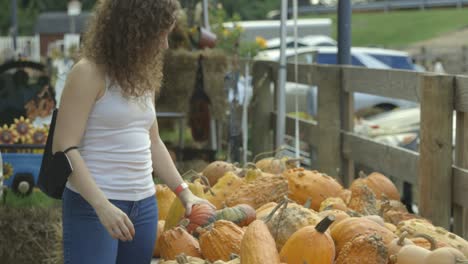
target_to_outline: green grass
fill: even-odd
[[[21,197],[12,192],[11,189],[8,189],[7,192],[5,205],[13,207],[49,207],[56,206],[60,205],[60,201],[50,198],[42,192],[38,190],[33,191],[30,195],[25,197]],[[3,201],[0,202],[3,204]]]
[[[380,46],[398,48],[403,47],[416,42],[433,38],[445,33],[452,32],[468,26],[468,8],[463,9],[451,9],[402,11],[393,11],[386,13],[354,13],[352,17],[352,42],[354,46]],[[336,14],[327,14],[329,15],[307,16],[311,18],[321,18],[325,17],[332,18],[333,22],[333,37],[337,37],[337,18]]]

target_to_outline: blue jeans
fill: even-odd
[[[128,215],[135,228],[135,236],[132,241],[124,242],[112,238],[108,232],[99,220],[93,207],[79,194],[66,188],[63,195],[63,237],[64,259],[64,264],[111,264],[115,263],[122,264],[149,264],[151,261],[156,237],[157,229],[158,215],[157,202],[154,196],[135,202],[130,201],[110,200],[110,202],[119,208]]]

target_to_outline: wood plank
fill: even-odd
[[[455,166],[453,166],[453,203],[465,208],[468,208],[468,170]]]
[[[455,109],[458,111],[468,113],[468,76],[457,76],[455,79],[456,84],[455,93],[456,91],[455,100]]]
[[[345,91],[352,92],[359,92],[366,93],[417,102],[420,102],[420,91],[421,73],[397,70],[390,70],[372,69],[357,67],[347,66],[343,68],[344,87]]]
[[[419,193],[420,197],[419,202],[421,215],[431,220],[434,224],[449,229],[450,223],[452,200],[452,127],[454,100],[454,86],[453,78],[449,76],[424,75],[422,79],[421,127],[420,134],[421,135],[419,167]]]
[[[316,66],[317,65],[309,64],[298,64],[298,78],[297,83],[309,85],[313,85],[317,83],[313,79],[317,79]],[[295,73],[295,68],[294,64],[288,62],[287,67],[287,82],[296,82]]]
[[[316,122],[300,119],[299,121],[300,140],[314,146],[317,146],[319,142],[319,130],[318,126]],[[295,118],[286,115],[286,119],[285,126],[286,124],[285,134],[292,137],[295,137]],[[271,113],[271,117],[272,127],[275,127],[276,121],[276,117],[277,117],[276,113]]]
[[[251,119],[256,121],[252,123],[252,152],[253,156],[266,151],[271,151],[273,148],[273,139],[272,130],[270,122],[270,117],[273,110],[274,102],[275,101],[270,89],[272,81],[272,70],[268,63],[258,62],[254,63],[252,68],[253,76],[253,96],[250,109]]]
[[[456,133],[455,156],[455,165],[461,168],[468,168],[468,155],[467,151],[468,147],[468,113],[466,113],[459,111],[456,118]],[[464,237],[468,237],[468,206],[464,205],[463,207],[464,203],[463,203],[454,204],[453,212],[454,212],[454,232]],[[456,178],[461,174],[454,171],[454,183],[456,183],[454,186],[454,193],[453,195],[455,203],[456,198],[459,202],[459,198],[464,195],[456,193],[457,188],[462,188],[468,186],[463,184],[463,179],[468,179],[468,177]],[[463,87],[462,83],[458,78],[455,83],[456,87],[456,91],[460,91],[458,88]],[[463,97],[456,92],[456,96],[455,100],[461,99],[457,96]],[[467,101],[468,98],[463,98]],[[468,196],[464,197],[468,199]]]
[[[355,114],[354,105],[354,96],[352,92],[346,91],[345,68],[348,66],[342,66],[340,77],[340,106],[341,130],[350,133],[354,131],[354,112]],[[344,144],[344,140],[342,136],[341,138],[342,159],[341,166],[341,178],[344,186],[350,186],[350,185],[356,176],[355,173],[355,168],[353,159],[347,159],[343,154]]]
[[[341,92],[341,71],[339,67],[324,66],[320,66],[315,69],[317,74],[318,84],[318,127],[320,140],[318,143],[318,170],[329,175],[341,177],[341,132],[340,134],[341,124],[340,100]]]
[[[347,159],[354,160],[355,162],[371,168],[386,175],[414,184],[418,183],[417,179],[418,171],[418,161],[419,157],[418,153],[402,148],[380,143],[372,139],[351,133],[344,133],[343,136],[344,144],[343,149],[343,153]]]

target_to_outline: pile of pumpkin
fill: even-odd
[[[319,172],[295,167],[295,162],[290,162],[286,159],[267,158],[241,169],[231,164],[220,161],[213,162],[189,181],[190,188],[195,195],[206,199],[216,206],[217,211],[206,205],[194,205],[192,214],[186,219],[182,204],[165,185],[156,185],[160,216],[157,241],[153,255],[162,259],[161,264],[199,263],[294,264],[444,264],[468,263],[468,242],[458,236],[432,224],[427,220],[410,213],[400,201],[400,195],[393,182],[380,173],[362,174],[346,189],[334,178]]]

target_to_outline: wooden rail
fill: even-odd
[[[468,76],[441,75],[394,70],[382,70],[345,66],[299,65],[298,83],[318,86],[318,111],[317,122],[300,121],[302,140],[317,150],[318,170],[338,178],[347,186],[355,177],[355,163],[390,176],[400,189],[403,182],[411,183],[417,189],[419,206],[421,215],[432,220],[434,224],[452,229],[458,234],[468,238]],[[355,92],[371,94],[412,101],[420,103],[421,115],[419,153],[405,149],[383,144],[354,132],[354,108],[353,96]],[[271,88],[276,91],[277,82],[278,64],[271,62],[255,62],[253,67],[254,97],[251,109],[252,130],[253,154],[274,149],[273,138],[276,118],[275,111],[275,98]],[[286,117],[286,134],[294,137],[294,118]],[[288,68],[287,81],[294,82],[294,67],[291,63]],[[457,123],[454,131],[453,122]],[[456,112],[456,120],[452,119]]]

